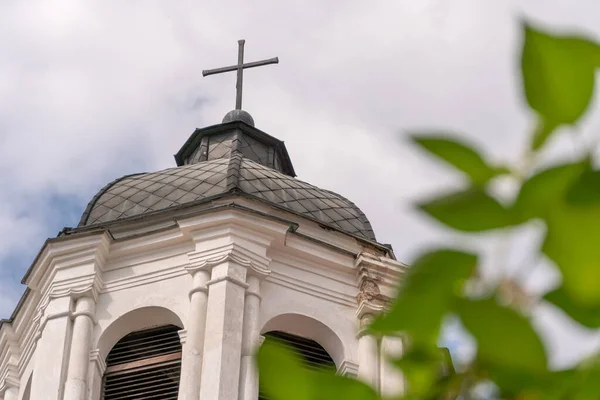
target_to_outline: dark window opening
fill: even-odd
[[[267,338],[275,339],[276,340],[292,349],[300,358],[306,368],[311,370],[322,369],[329,370],[335,372],[336,370],[336,366],[332,358],[322,346],[315,341],[291,334],[278,331],[273,331],[263,335]],[[269,400],[269,398],[259,389],[259,400]]]
[[[106,363],[107,365],[103,380],[102,400],[177,400],[180,376],[182,347],[178,333],[180,329],[172,324],[131,333],[121,339],[111,350],[107,357]]]

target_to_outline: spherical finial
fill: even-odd
[[[241,121],[251,126],[255,126],[254,121],[251,115],[247,112],[243,110],[236,109],[231,111],[226,114],[222,121],[222,123],[226,123],[234,121]]]

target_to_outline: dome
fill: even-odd
[[[199,204],[234,193],[250,197],[310,219],[329,227],[375,242],[375,236],[370,224],[363,212],[351,202],[338,194],[316,187],[245,157],[240,152],[234,152],[228,157],[204,161],[152,173],[145,173],[125,176],[107,185],[91,201],[82,216],[79,227],[98,225],[162,211],[185,205]]]
[[[226,114],[221,122],[226,123],[234,121],[241,121],[246,123],[251,126],[255,126],[253,118],[249,113],[243,110],[238,109],[234,109]]]

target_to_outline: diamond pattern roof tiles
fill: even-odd
[[[223,158],[172,168],[157,172],[126,176],[104,187],[90,202],[79,223],[80,227],[105,223],[156,211],[162,210],[224,194],[235,188],[248,195],[355,235],[374,241],[375,236],[370,224],[363,212],[351,202],[338,194],[319,188],[245,158],[238,152],[234,152],[230,158]]]

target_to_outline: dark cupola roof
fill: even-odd
[[[347,199],[333,192],[316,187],[295,178],[295,172],[284,143],[251,125],[252,117],[247,113],[238,111],[233,115],[228,114],[223,123],[196,130],[190,137],[175,156],[177,167],[157,172],[129,175],[116,180],[107,185],[91,200],[82,216],[79,227],[93,226],[159,212],[185,205],[198,204],[233,194],[246,196],[310,219],[328,227],[361,237],[375,242],[375,235],[367,218],[357,206]]]

